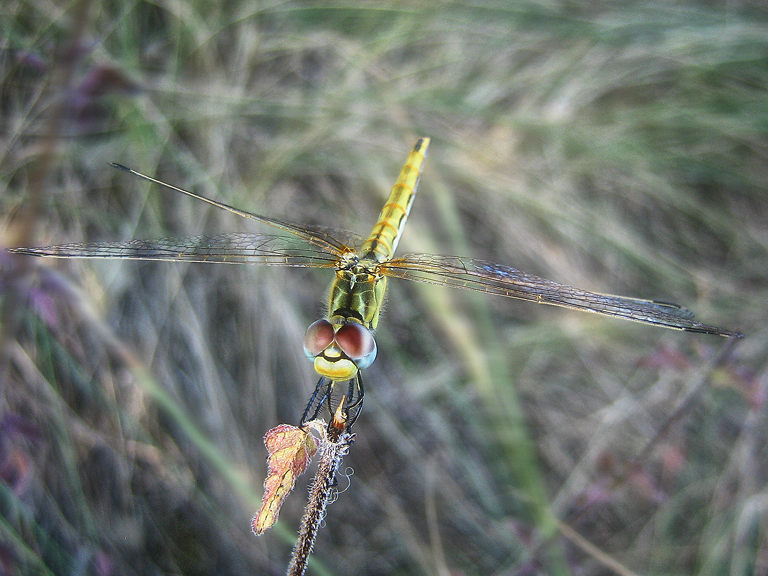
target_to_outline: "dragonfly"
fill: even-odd
[[[677,330],[735,338],[743,334],[698,322],[691,311],[671,303],[591,292],[538,277],[511,267],[473,258],[417,253],[394,257],[413,203],[430,141],[426,136],[418,139],[407,159],[370,235],[364,238],[352,232],[311,225],[295,224],[245,211],[161,181],[116,163],[111,166],[170,190],[181,193],[247,219],[254,220],[278,230],[281,234],[227,233],[180,238],[65,244],[55,246],[11,248],[10,252],[40,257],[150,260],[326,268],[335,271],[327,302],[327,315],[311,324],[304,335],[304,350],[320,378],[301,418],[301,425],[317,417],[325,406],[332,416],[341,409],[347,427],[352,426],[362,407],[364,392],[361,371],[372,364],[378,352],[373,333],[378,324],[389,277],[468,290],[600,314]]]

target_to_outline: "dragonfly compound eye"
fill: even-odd
[[[332,324],[326,320],[320,319],[311,324],[305,333],[304,342],[304,351],[308,358],[313,359],[329,346],[334,340],[334,329]]]
[[[357,323],[350,323],[344,325],[336,331],[335,338],[336,342],[344,353],[354,362],[358,369],[364,369],[371,365],[376,356],[377,350],[375,341],[370,331],[362,325]]]

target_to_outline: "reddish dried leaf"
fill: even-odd
[[[260,535],[274,524],[278,517],[283,501],[293,488],[296,478],[305,471],[317,449],[316,440],[309,434],[300,428],[286,424],[282,424],[272,429],[265,435],[264,439],[268,452],[268,475],[264,485],[264,494],[261,507],[257,515],[252,519],[252,528],[255,535]]]

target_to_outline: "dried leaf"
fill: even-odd
[[[263,438],[268,451],[268,475],[264,485],[264,494],[261,507],[257,515],[252,519],[252,529],[257,536],[269,529],[276,521],[283,501],[293,488],[296,478],[305,471],[317,449],[317,442],[313,437],[302,429],[288,424],[282,424],[270,430]]]

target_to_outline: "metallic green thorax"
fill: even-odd
[[[371,330],[376,328],[386,289],[387,278],[376,272],[377,261],[368,259],[362,259],[349,269],[341,269],[337,271],[336,276],[331,286],[329,297],[329,321],[335,324],[347,322],[351,319],[358,321]]]

